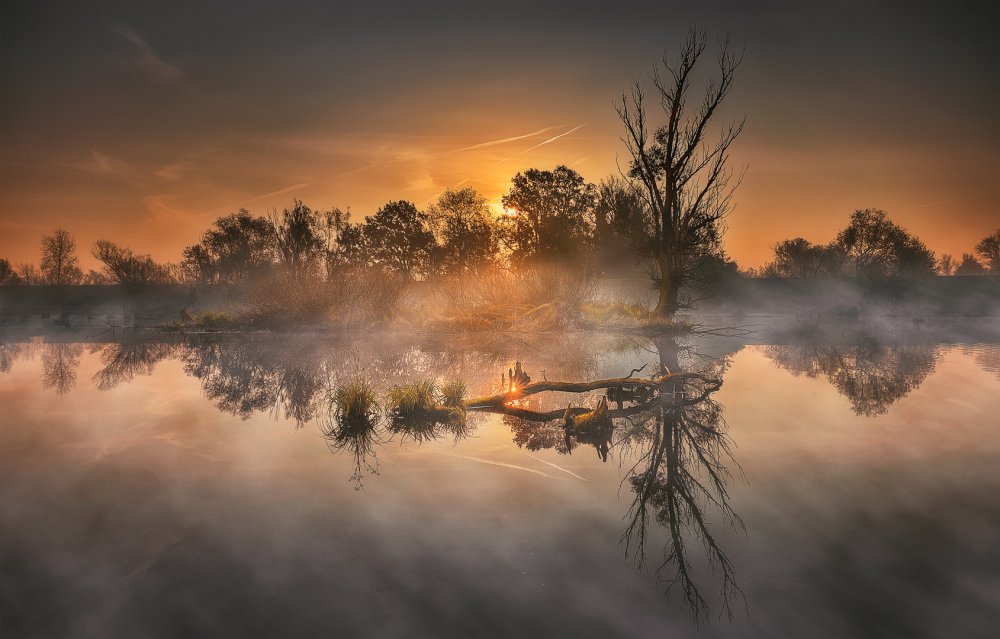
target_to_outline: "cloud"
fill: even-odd
[[[138,32],[126,26],[119,26],[114,29],[120,36],[133,46],[136,56],[134,60],[135,64],[153,78],[164,81],[178,81],[183,79],[187,76],[181,69],[164,61]]]
[[[496,163],[499,164],[507,161],[515,157],[539,148],[571,134],[587,125],[585,123],[577,126],[565,132],[549,138],[533,146],[523,150],[515,154],[501,159]]]
[[[534,137],[559,127],[551,126],[543,128],[531,133],[480,143],[458,149],[454,152],[460,152],[489,147],[503,144],[523,139]]]
[[[291,185],[278,190],[259,195],[243,202],[244,205],[255,203],[264,200],[280,195],[286,194],[310,186],[310,183],[306,182],[307,183],[300,183]]]

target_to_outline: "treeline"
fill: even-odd
[[[265,217],[243,210],[218,218],[197,243],[184,249],[180,262],[166,265],[107,240],[97,241],[90,252],[103,265],[100,270],[81,271],[74,238],[62,228],[42,238],[40,265],[0,263],[0,282],[7,284],[140,284],[167,283],[233,284],[275,277],[332,279],[346,269],[369,268],[398,274],[410,280],[478,272],[491,267],[558,262],[588,268],[629,259],[629,229],[641,225],[648,216],[628,183],[612,178],[597,186],[567,167],[558,165],[553,171],[530,169],[514,176],[510,190],[501,199],[503,211],[493,211],[486,198],[471,188],[447,191],[423,211],[408,200],[390,201],[366,218],[353,221],[350,210],[316,210],[295,199],[292,207]]]
[[[295,199],[293,207],[259,217],[244,209],[217,219],[197,243],[185,248],[178,263],[161,263],[108,240],[98,240],[90,250],[102,269],[82,272],[74,238],[64,228],[42,237],[40,263],[14,265],[0,258],[0,284],[236,284],[281,278],[331,280],[348,271],[375,269],[411,280],[482,272],[491,268],[558,262],[598,272],[623,265],[630,267],[649,253],[651,214],[635,183],[615,177],[593,185],[565,165],[550,170],[529,169],[514,176],[510,190],[501,198],[502,211],[493,211],[486,198],[471,188],[447,191],[424,210],[405,200],[388,202],[373,214],[353,222],[350,210],[316,210]],[[762,268],[739,271],[717,241],[705,242],[698,261],[688,282],[696,284],[725,273],[756,277],[871,277],[1000,274],[1000,228],[977,245],[959,261],[946,254],[938,258],[922,241],[888,218],[884,210],[857,210],[830,244],[814,244],[800,237],[775,244],[773,260]]]
[[[748,275],[764,277],[790,277],[794,278],[856,276],[871,278],[931,275],[935,274],[964,276],[973,275],[1000,274],[1000,229],[980,241],[974,248],[974,253],[965,253],[958,262],[950,254],[944,254],[939,258],[919,239],[888,218],[886,212],[878,209],[857,210],[851,215],[848,225],[828,244],[814,244],[801,237],[780,242],[773,247],[774,260],[758,270],[751,270]]]

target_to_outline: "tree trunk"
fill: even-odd
[[[662,253],[656,256],[660,274],[660,280],[657,305],[652,312],[652,317],[668,319],[672,318],[678,309],[679,275],[668,255]]]

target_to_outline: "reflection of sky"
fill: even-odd
[[[993,433],[1000,404],[996,376],[976,364],[975,353],[945,348],[935,370],[920,386],[878,417],[856,417],[847,400],[821,378],[794,377],[751,348],[736,354],[717,399],[723,404],[747,482],[733,481],[733,505],[747,522],[749,538],[717,528],[749,600],[749,617],[737,605],[735,624],[717,623],[694,633],[681,606],[664,604],[650,574],[637,574],[623,562],[618,544],[629,491],[619,493],[619,459],[602,465],[590,448],[580,448],[571,456],[518,450],[497,419],[489,419],[469,440],[387,445],[379,451],[381,473],[353,491],[349,456],[330,454],[315,428],[258,414],[245,421],[216,411],[176,360],[160,362],[153,374],[100,393],[89,380],[101,365],[97,356],[84,350],[76,388],[62,396],[41,388],[39,357],[21,360],[0,378],[3,427],[0,431],[0,621],[84,636],[137,636],[154,627],[163,635],[304,636],[321,635],[509,635],[608,636],[657,634],[828,636],[971,636],[997,613],[1000,511],[995,501],[1000,443]],[[557,464],[585,482],[542,461]]]

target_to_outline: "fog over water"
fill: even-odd
[[[411,636],[989,637],[1000,621],[1000,420],[1000,342],[988,327],[927,328],[900,326],[754,327],[676,339],[608,334],[460,336],[370,335],[327,336],[111,334],[92,329],[35,336],[9,333],[0,341],[0,630],[2,637]],[[392,385],[428,379],[464,379],[470,396],[493,393],[517,360],[534,380],[578,381],[650,373],[658,366],[722,378],[722,386],[700,402],[679,386],[672,403],[616,418],[604,462],[599,440],[566,437],[558,420],[545,424],[494,413],[470,411],[462,423],[417,430],[385,419],[358,439],[325,437],[332,389],[357,375],[369,380],[381,398]],[[544,393],[522,401],[525,410],[545,411],[598,403],[602,390],[582,394]]]

